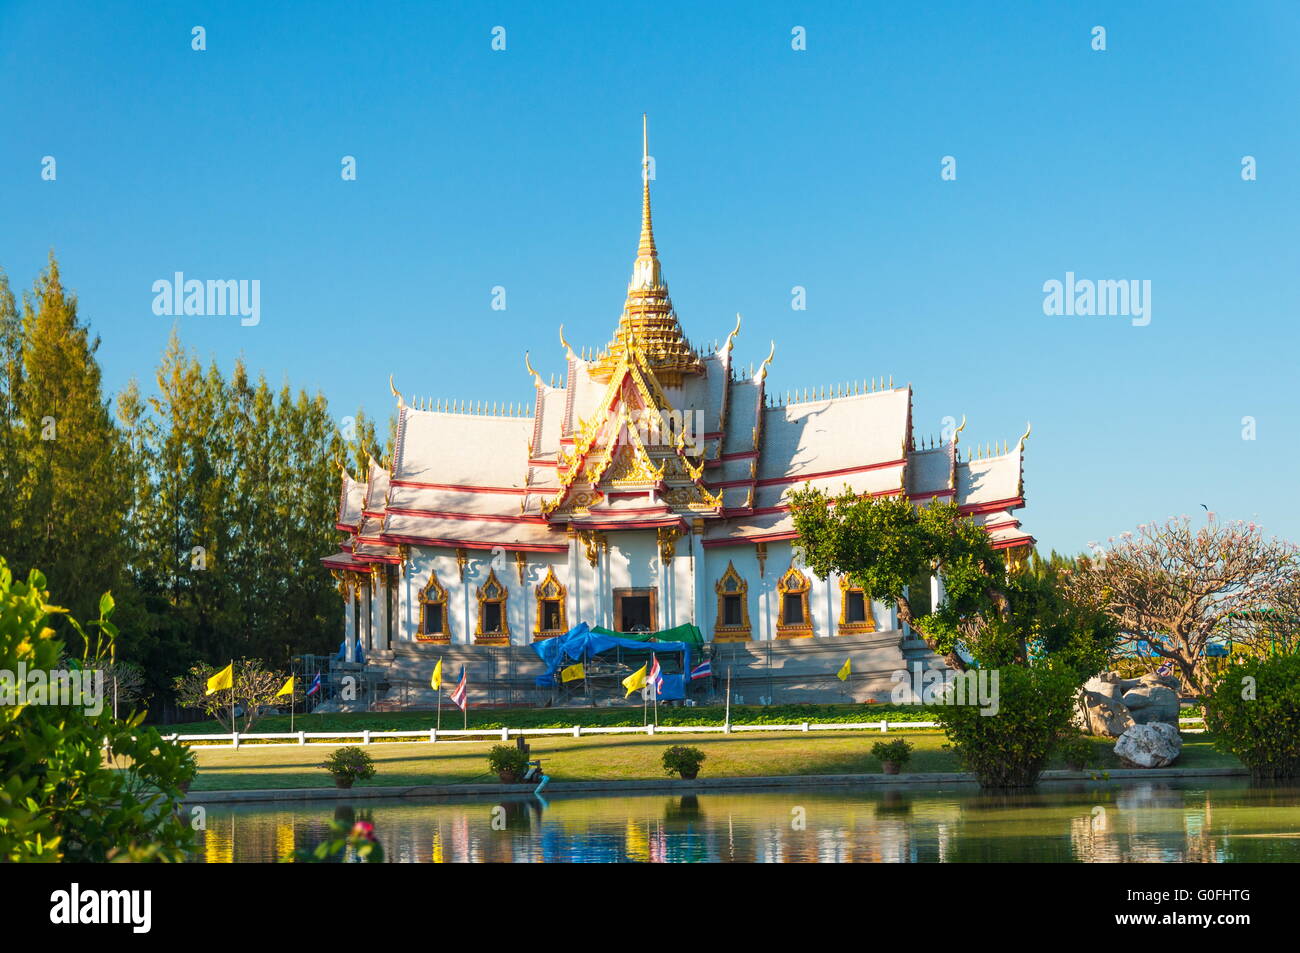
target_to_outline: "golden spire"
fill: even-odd
[[[607,380],[623,358],[630,358],[633,350],[637,351],[665,387],[680,384],[682,375],[699,373],[704,368],[699,356],[685,339],[663,278],[654,238],[650,200],[650,165],[647,118],[643,113],[642,200],[642,218],[637,256],[619,324],[608,347],[599,356],[591,372],[599,380]]]
[[[650,169],[649,165],[647,116],[643,112],[643,148],[642,167],[643,189],[642,212],[642,221],[638,252],[638,258],[657,258],[657,251],[654,243],[650,196]]]

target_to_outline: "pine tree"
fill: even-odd
[[[48,269],[38,278],[30,295],[25,295],[20,333],[20,364],[11,361],[5,377],[11,411],[9,466],[16,469],[10,484],[11,515],[2,544],[17,574],[36,566],[45,573],[52,591],[60,591],[75,616],[92,616],[102,592],[117,588],[121,578],[127,494],[118,470],[121,459],[121,440],[101,391],[100,371],[95,356],[99,341],[79,319],[76,298],[64,290],[57,262],[51,252]],[[12,356],[12,318],[3,319],[6,353]]]

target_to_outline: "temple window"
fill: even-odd
[[[507,612],[507,589],[497,580],[494,570],[489,573],[488,578],[478,590],[479,613],[475,641],[481,643],[506,644],[509,638],[509,628]]]
[[[416,639],[420,641],[443,642],[450,642],[450,629],[447,608],[447,591],[439,584],[435,573],[431,570],[428,582],[420,595],[420,624]]]
[[[854,634],[874,632],[876,629],[871,611],[870,600],[863,588],[854,585],[847,578],[841,580],[840,588],[841,594],[841,605],[838,632],[842,634]]]
[[[563,634],[567,631],[566,590],[555,576],[553,567],[548,567],[546,576],[536,588],[537,612],[534,627],[534,637],[539,640]]]
[[[780,610],[776,627],[778,638],[791,638],[810,637],[814,634],[809,607],[810,580],[792,565],[778,581],[778,588]]]
[[[725,574],[714,584],[717,597],[717,615],[714,628],[714,641],[748,641],[751,637],[751,627],[748,613],[747,596],[747,583],[736,571],[733,564],[729,562]]]

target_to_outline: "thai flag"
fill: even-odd
[[[707,660],[691,668],[690,677],[691,680],[708,677],[712,676],[711,663]]]
[[[457,683],[450,696],[452,702],[458,706],[461,710],[465,710],[467,706],[467,671],[463,664],[462,669]]]
[[[652,665],[648,675],[648,681],[654,685],[655,692],[657,697],[662,695],[663,687],[663,675],[656,656],[652,652]]]
[[[310,696],[321,689],[321,673],[317,672],[315,676],[308,691],[307,691],[306,696]]]

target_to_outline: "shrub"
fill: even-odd
[[[667,774],[677,774],[684,778],[693,778],[698,772],[702,764],[706,759],[706,755],[697,748],[686,746],[671,746],[662,753],[662,764]]]
[[[871,754],[883,763],[892,763],[902,767],[910,761],[913,750],[913,745],[904,739],[897,739],[889,742],[876,742],[871,749]]]
[[[1094,764],[1096,760],[1096,749],[1089,736],[1077,731],[1072,731],[1064,734],[1057,741],[1056,750],[1071,770],[1081,770]]]
[[[1075,670],[1064,663],[1048,661],[1032,666],[1017,664],[1004,665],[999,670],[997,713],[985,715],[975,705],[936,705],[929,709],[931,716],[943,726],[954,749],[966,767],[975,774],[981,786],[987,788],[1021,788],[1035,785],[1059,737],[1070,727],[1079,677]]]
[[[1204,700],[1206,726],[1215,736],[1216,747],[1239,758],[1257,779],[1291,778],[1300,774],[1300,654],[1251,659],[1231,665],[1219,679]]]
[[[194,778],[194,759],[181,745],[163,740],[155,729],[143,726],[143,712],[115,720],[109,697],[100,711],[91,714],[94,704],[41,704],[5,697],[0,702],[0,862],[184,861],[194,845],[193,831],[180,810],[183,788]],[[26,583],[16,582],[4,560],[0,557],[0,670],[13,673],[25,664],[27,671],[58,671],[66,647],[50,628],[54,617],[66,611],[51,604],[42,574],[32,569]],[[91,638],[71,616],[65,622],[85,646],[78,666],[83,671],[112,661],[117,630],[110,620],[115,601],[107,593],[100,599],[100,617],[88,626],[95,633]]]
[[[490,771],[503,780],[511,778],[517,780],[523,777],[527,770],[528,764],[527,755],[517,747],[509,745],[496,745],[489,750],[487,758]]]
[[[334,750],[319,766],[329,771],[336,780],[350,787],[355,781],[371,779],[375,774],[376,770],[369,755],[358,746],[346,746]]]

